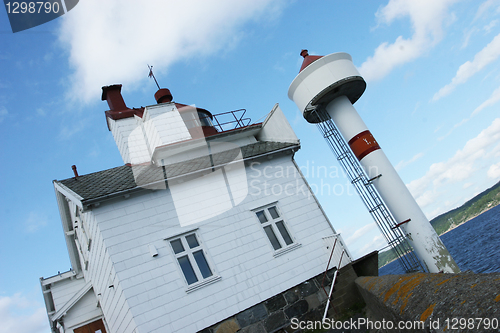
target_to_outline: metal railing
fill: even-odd
[[[240,109],[238,110],[230,111],[213,115],[213,126],[219,131],[217,132],[222,132],[239,128],[248,126],[252,120],[249,118],[244,118],[247,109]]]

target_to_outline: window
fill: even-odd
[[[170,244],[180,268],[188,285],[193,286],[200,284],[205,284],[202,282],[210,282],[219,278],[216,276],[207,259],[204,249],[197,236],[196,233],[191,233],[169,240]],[[192,289],[194,288],[188,288],[188,291]]]
[[[261,208],[255,211],[255,213],[265,232],[272,246],[275,251],[280,251],[286,248],[290,249],[300,245],[295,243],[287,228],[282,215],[278,209],[277,205],[272,205],[267,207]]]

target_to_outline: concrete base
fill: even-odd
[[[355,281],[367,305],[367,311],[371,321],[391,321],[396,325],[401,321],[420,323],[420,327],[414,324],[412,329],[405,329],[404,332],[500,332],[500,273],[478,274],[471,273],[447,274],[414,273],[403,275],[391,275],[376,277],[360,277]]]

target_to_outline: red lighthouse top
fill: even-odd
[[[299,73],[310,64],[318,59],[324,57],[322,56],[312,56],[308,54],[308,50],[304,49],[303,49],[300,54],[300,55],[304,57],[304,60],[300,69]]]

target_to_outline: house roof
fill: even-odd
[[[168,165],[163,168],[152,165],[140,165],[136,166],[124,165],[119,167],[57,181],[55,181],[80,196],[83,204],[120,193],[138,188],[145,187],[149,184],[153,184],[166,179],[188,174],[226,164],[236,160],[254,158],[269,153],[287,149],[297,149],[301,146],[297,143],[264,141],[260,141],[245,146],[227,150],[208,156],[200,157],[186,161]],[[241,150],[241,157],[238,156]]]

